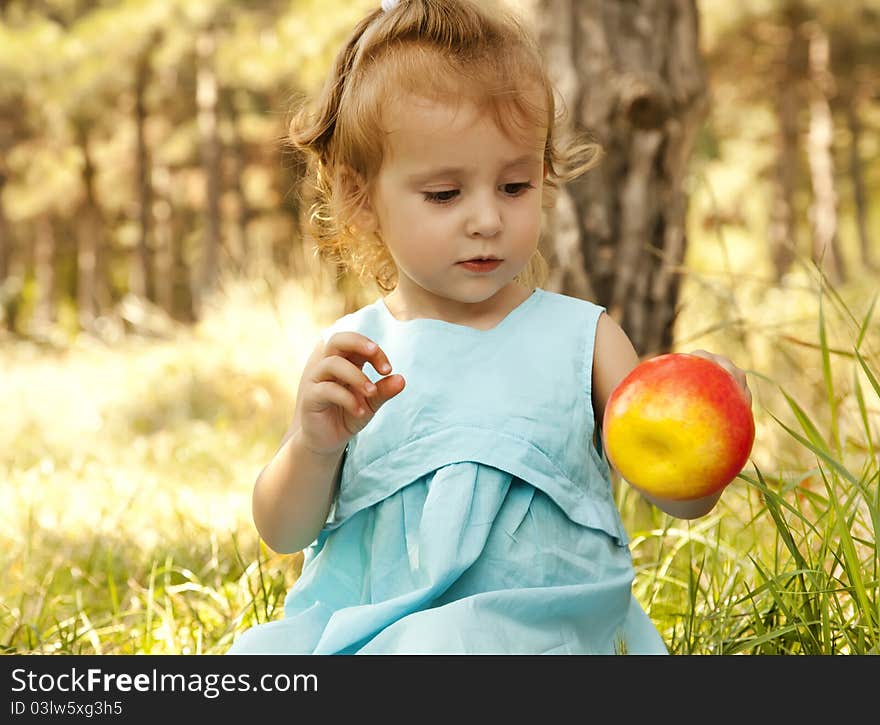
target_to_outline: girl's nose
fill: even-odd
[[[492,237],[498,234],[502,228],[502,222],[499,208],[494,200],[478,199],[470,211],[467,223],[467,233],[469,236]]]

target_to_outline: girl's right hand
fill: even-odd
[[[384,352],[372,340],[356,332],[340,332],[330,337],[320,354],[312,357],[303,370],[297,399],[301,441],[313,452],[320,455],[340,454],[352,437],[367,425],[381,406],[403,390],[406,380],[400,375],[389,375],[391,366]],[[362,370],[366,362],[371,363],[378,373],[386,375],[373,384]]]

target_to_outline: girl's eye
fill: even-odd
[[[423,192],[425,200],[434,203],[442,204],[451,202],[460,192],[456,188],[451,190],[446,190],[435,192]]]
[[[432,192],[423,192],[424,200],[438,204],[446,204],[451,202],[460,194],[460,190],[455,189]],[[512,197],[516,197],[535,187],[529,182],[519,182],[515,183],[504,184],[500,188],[504,194]]]
[[[518,183],[511,183],[503,185],[502,188],[505,194],[512,196],[518,196],[535,187],[530,182],[520,182]]]

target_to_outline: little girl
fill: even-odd
[[[361,21],[339,54],[315,112],[301,114],[290,127],[293,143],[312,157],[320,197],[313,219],[320,244],[356,269],[370,272],[388,295],[333,323],[304,366],[291,427],[253,488],[253,517],[261,537],[276,552],[306,551],[302,573],[286,598],[284,619],[254,626],[233,643],[230,653],[667,653],[661,637],[630,591],[634,575],[627,539],[613,496],[598,424],[611,391],[639,360],[623,330],[596,304],[541,289],[544,264],[537,250],[541,212],[556,182],[585,172],[597,155],[592,145],[562,146],[556,137],[554,95],[535,44],[514,19],[470,0],[388,0]],[[718,493],[704,500],[651,502],[676,517],[701,517],[717,503]],[[745,375],[726,358],[698,351],[726,367],[745,386]]]

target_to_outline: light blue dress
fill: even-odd
[[[337,331],[357,331],[378,343],[407,384],[348,445],[334,508],[316,541],[306,549],[302,573],[286,597],[284,618],[255,626],[240,635],[229,654],[388,654],[403,653],[558,654],[667,653],[663,640],[632,594],[633,568],[626,535],[612,496],[607,461],[593,440],[594,426],[591,392],[593,344],[601,306],[538,288],[497,326],[486,331],[433,319],[395,320],[382,299],[342,318],[324,332],[326,340]],[[380,377],[368,364],[364,370],[373,381]]]

